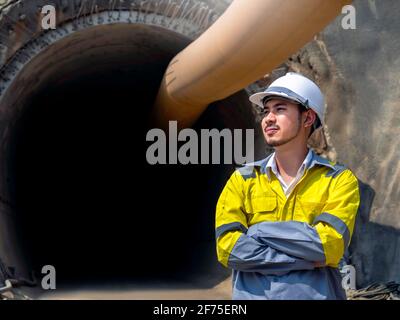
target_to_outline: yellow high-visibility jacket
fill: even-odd
[[[270,157],[239,169],[233,173],[222,192],[218,201],[216,211],[216,239],[218,260],[225,266],[233,269],[233,299],[345,299],[344,291],[341,286],[341,279],[338,264],[350,242],[360,201],[358,182],[353,173],[342,165],[335,164],[313,153],[311,160],[307,165],[303,176],[287,198],[277,177],[266,166]],[[315,267],[316,261],[325,267]]]

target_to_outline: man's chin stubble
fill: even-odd
[[[266,141],[268,145],[274,147],[278,147],[283,145],[291,141],[297,137],[297,134],[292,137],[285,140],[271,141],[271,143],[266,140]]]

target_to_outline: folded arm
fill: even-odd
[[[310,270],[314,268],[314,264],[301,258],[293,256],[275,249],[267,244],[263,243],[256,239],[252,233],[252,229],[248,230],[247,222],[243,207],[243,179],[238,172],[235,172],[226,185],[218,201],[216,213],[216,239],[218,260],[225,266],[237,270],[249,272],[258,272],[263,274],[280,275],[295,270]]]
[[[228,232],[218,238],[218,248],[219,256],[226,256],[226,258],[219,261],[226,260],[226,266],[236,270],[250,272],[257,272],[268,275],[281,275],[296,270],[310,270],[314,268],[314,264],[312,262],[286,254],[267,245],[261,243],[244,233],[236,231],[237,232]],[[230,246],[234,244],[231,250],[226,250],[225,248]]]
[[[356,215],[360,202],[359,194],[358,181],[350,170],[346,170],[336,179],[335,183],[331,186],[328,199],[320,215],[313,221],[312,225],[302,222],[295,221],[275,222],[263,222],[254,226],[257,230],[254,231],[252,237],[259,242],[280,251],[302,259],[319,262],[323,265],[337,267],[345,251],[349,244],[354,227]]]

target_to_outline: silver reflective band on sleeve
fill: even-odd
[[[245,226],[238,222],[234,222],[226,224],[219,226],[216,230],[216,237],[217,239],[224,233],[228,231],[233,231],[238,230],[236,231],[241,231],[244,233],[248,232],[247,231],[247,229]]]
[[[344,248],[347,248],[350,240],[350,233],[348,228],[346,224],[339,218],[329,213],[325,212],[320,215],[314,219],[313,224],[314,225],[319,222],[325,222],[329,224],[333,227],[334,227],[337,232],[342,235],[344,242]]]

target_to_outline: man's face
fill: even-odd
[[[280,146],[289,142],[296,138],[299,134],[301,129],[302,116],[298,104],[282,99],[274,98],[264,103],[264,117],[262,120],[261,124],[264,136],[268,144],[274,147]]]

